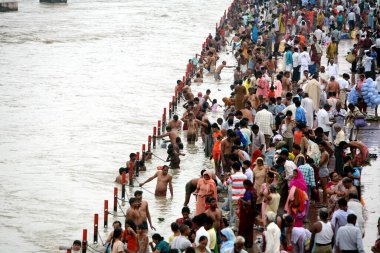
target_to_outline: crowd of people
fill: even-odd
[[[190,78],[177,82],[176,91],[185,99],[183,116],[175,115],[167,125],[165,134],[157,137],[168,137],[170,143],[167,148],[169,166],[164,166],[144,182],[140,183],[140,187],[157,178],[155,196],[166,196],[168,187],[173,198],[172,178],[168,169],[179,169],[183,146],[179,131],[185,131],[187,145],[193,145],[201,139],[206,157],[210,158],[214,169],[202,169],[200,176],[189,181],[185,187],[186,191],[182,216],[171,223],[172,236],[166,240],[157,232],[149,239],[148,229],[155,230],[150,216],[148,202],[142,199],[143,191],[135,191],[126,214],[124,226],[118,220],[113,223],[114,228],[107,240],[106,252],[155,253],[182,252],[210,253],[251,252],[260,246],[260,251],[269,253],[286,252],[344,253],[365,252],[362,239],[365,235],[365,216],[361,192],[361,169],[369,163],[370,156],[367,146],[358,139],[358,132],[365,124],[368,104],[361,94],[364,83],[375,83],[380,94],[380,79],[378,72],[380,65],[380,5],[373,1],[329,1],[306,0],[286,2],[235,0],[212,37],[210,33],[199,57],[189,61]],[[191,83],[202,83],[205,75],[212,75],[218,83],[224,68],[234,68],[231,94],[223,98],[224,107],[212,99],[211,90],[193,95]],[[338,48],[344,38],[354,40],[346,58],[351,65],[350,73],[340,73],[338,55],[347,55]],[[136,161],[136,154],[131,154],[126,169],[122,168],[116,181],[120,183],[122,173],[132,166],[135,174],[126,177],[132,181],[136,173],[145,169],[144,161]],[[231,48],[237,64],[228,65],[219,56]],[[224,115],[211,123],[208,114],[220,111],[222,106]],[[196,208],[192,219],[189,204],[195,195]],[[348,101],[348,95],[354,89],[358,95],[357,101]],[[380,252],[379,239],[372,248],[372,252]],[[151,159],[148,152],[143,159]]]

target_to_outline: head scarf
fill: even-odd
[[[234,247],[235,236],[234,233],[231,228],[228,227],[221,230],[221,234],[225,236],[227,239],[227,241],[223,241],[222,246],[221,244],[220,252],[223,253],[229,250],[229,249],[233,249]]]
[[[297,167],[296,171],[297,169],[298,174],[297,178],[292,177],[290,184],[290,189],[293,185],[294,186],[306,192],[307,192],[307,186],[302,174],[302,173]]]
[[[254,165],[254,164],[259,157],[260,157],[262,153],[261,150],[257,149],[253,151],[251,162],[251,166],[253,169]]]

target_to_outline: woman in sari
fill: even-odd
[[[262,184],[260,189],[259,194],[260,198],[262,198],[261,215],[264,228],[266,224],[266,215],[268,204],[266,200],[265,202],[266,197],[270,194],[270,190],[269,189],[270,185],[274,182],[274,175],[272,172],[268,172],[265,177],[265,183]]]
[[[341,197],[345,196],[347,191],[343,184],[341,180],[341,177],[336,172],[332,172],[331,174],[330,172],[330,177],[331,181],[327,184],[326,189],[327,195],[328,193],[327,203],[329,214],[330,216],[337,208],[337,202]]]
[[[246,248],[251,248],[253,244],[253,231],[252,229],[254,224],[255,216],[256,216],[255,209],[256,200],[257,196],[253,187],[253,183],[249,180],[244,180],[243,184],[245,189],[244,196],[240,200],[239,204],[240,208],[239,212],[240,216],[240,220],[239,224],[238,235],[245,236],[246,240],[245,244]]]
[[[203,178],[199,179],[197,184],[197,188],[195,192],[197,194],[196,211],[196,215],[203,213],[205,210],[205,201],[206,197],[210,196],[215,198],[216,200],[217,198],[217,192],[216,185],[213,179],[212,180],[212,175],[209,171],[205,171],[203,175]]]
[[[263,158],[259,157],[256,161],[256,165],[253,171],[254,175],[254,188],[258,194],[261,190],[262,185],[265,181],[267,170],[266,165],[265,167]],[[263,199],[263,197],[259,195],[256,201],[256,205],[258,205],[258,210],[261,210],[261,206]]]
[[[284,209],[288,214],[292,216],[295,222],[294,227],[303,227],[303,220],[306,216],[308,203],[309,202],[307,192],[307,186],[302,174],[302,172],[298,169],[295,170],[293,170],[293,177],[290,183],[290,188],[288,198]]]

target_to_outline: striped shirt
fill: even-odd
[[[241,172],[239,171],[232,175],[231,175],[227,181],[227,185],[231,185],[232,195],[232,200],[237,200],[244,196],[245,190],[243,183],[245,179],[246,180],[247,180],[247,176]]]

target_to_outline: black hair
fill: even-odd
[[[129,225],[135,232],[136,230],[136,225],[134,221],[130,219],[129,219],[125,221],[125,225]]]
[[[119,228],[114,229],[113,235],[111,243],[111,249],[112,251],[113,247],[115,240],[121,236],[123,232],[123,230],[122,229],[118,227]]]
[[[181,213],[190,213],[190,211],[189,207],[186,206],[182,208]]]
[[[152,238],[153,240],[157,240],[159,242],[164,240],[164,239],[160,234],[156,233],[154,234],[153,234]]]
[[[249,167],[251,166],[251,162],[249,160],[245,160],[244,162],[243,160],[243,165],[245,165]]]
[[[345,198],[340,198],[337,203],[338,203],[338,206],[341,207],[346,207],[347,206],[347,202]]]
[[[72,243],[74,244],[72,245],[81,246],[81,241],[79,240],[76,240]]]
[[[238,171],[240,171],[241,167],[240,169],[240,164],[238,163],[233,163],[231,167],[235,170]]]
[[[347,217],[347,223],[354,224],[355,224],[357,220],[357,216],[356,215],[351,213],[351,215],[350,213]]]
[[[174,233],[175,232],[179,230],[179,226],[176,222],[172,222],[174,223],[171,223],[171,229]]]

